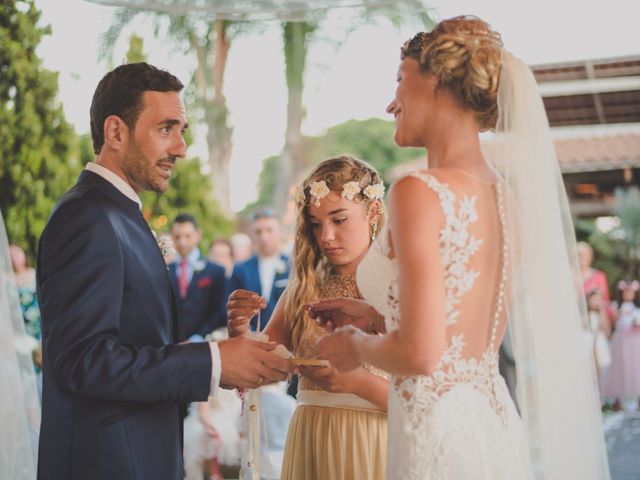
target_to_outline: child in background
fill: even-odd
[[[636,279],[632,281],[620,281],[617,287],[619,300],[617,308],[617,317],[611,342],[612,360],[605,383],[605,395],[614,398],[613,410],[618,411],[622,409],[621,401],[632,398],[639,400],[640,407],[640,310],[637,304],[637,297],[640,284]]]

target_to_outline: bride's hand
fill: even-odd
[[[351,325],[363,331],[370,333],[384,333],[384,323],[376,310],[364,300],[349,298],[335,298],[333,299],[325,299],[310,303],[305,306],[311,318],[316,320],[316,322],[325,328],[328,332],[332,332],[336,329],[347,325]]]
[[[227,313],[228,321],[227,325],[230,338],[231,337],[241,336],[250,330],[250,323],[251,319],[267,306],[266,300],[256,293],[239,289],[232,292],[227,302]]]
[[[332,367],[300,366],[300,373],[310,380],[310,381],[324,390],[333,393],[355,393],[354,387],[357,383],[357,377],[362,373],[357,370],[345,373],[339,372],[336,368]]]
[[[350,325],[336,329],[332,334],[325,335],[319,339],[317,343],[320,351],[320,356],[330,362],[333,367],[343,372],[352,370],[360,366],[361,362],[359,355],[359,346],[361,342],[365,340],[367,336],[360,330]]]

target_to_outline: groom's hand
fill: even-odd
[[[276,343],[251,340],[244,337],[238,337],[218,342],[221,360],[221,385],[245,388],[255,388],[270,383],[286,380],[289,374],[296,370],[295,365],[288,360],[272,352],[276,347]]]

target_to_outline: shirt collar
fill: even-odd
[[[112,171],[94,162],[88,162],[85,169],[99,175],[110,183],[125,196],[138,204],[139,208],[142,209],[142,203],[140,198],[133,188],[124,180]]]
[[[187,260],[189,265],[194,265],[200,258],[200,252],[198,248],[194,248],[186,257]],[[177,252],[176,257],[176,263],[180,263],[182,259],[182,257]]]

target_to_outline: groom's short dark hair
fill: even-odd
[[[133,129],[143,106],[142,98],[145,91],[153,91],[166,92],[173,91],[178,92],[182,90],[184,86],[179,79],[170,73],[143,62],[122,65],[107,73],[100,81],[94,93],[90,110],[90,121],[94,152],[98,155],[104,143],[104,122],[107,117],[115,115],[121,118],[129,128]]]

